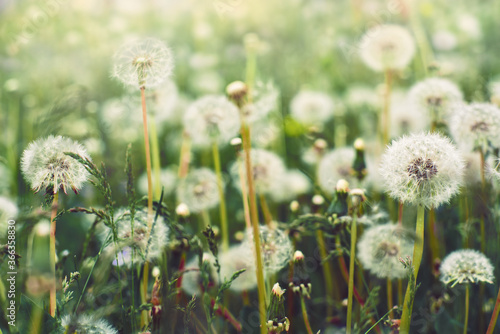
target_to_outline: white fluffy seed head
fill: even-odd
[[[159,85],[171,74],[174,66],[173,56],[171,50],[162,42],[154,38],[147,38],[142,40],[129,42],[125,44],[118,50],[114,56],[113,76],[120,80],[126,85],[140,88],[143,87],[151,88]]]
[[[265,275],[271,275],[281,270],[292,259],[293,253],[293,246],[287,234],[282,230],[276,227],[270,227],[266,225],[261,225],[259,226],[262,257]],[[242,244],[246,249],[254,249],[253,230],[247,230],[247,235]]]
[[[190,212],[195,213],[201,212],[201,211],[215,207],[219,202],[219,197],[216,174],[211,170],[207,168],[201,168],[190,171],[186,178],[180,180],[177,189],[177,197],[178,201],[186,204]]]
[[[301,91],[292,99],[290,107],[292,117],[298,121],[307,125],[320,125],[330,119],[334,113],[334,103],[332,98],[325,93],[313,91]]]
[[[143,259],[151,262],[159,258],[163,252],[163,249],[168,245],[169,239],[169,228],[166,226],[163,218],[159,215],[153,230],[151,230],[149,240],[147,239],[148,229],[148,214],[147,209],[141,209],[136,211],[133,222],[133,231],[132,228],[132,218],[129,209],[121,208],[115,214],[115,223],[117,230],[118,242],[116,250],[114,243],[109,244],[107,251],[114,254],[115,250],[119,253],[118,260],[119,265],[124,264],[130,268],[132,265],[131,256],[132,248],[136,250],[135,263],[143,262]],[[100,235],[103,242],[108,234],[108,230]],[[151,221],[155,220],[153,215]]]
[[[183,275],[183,278],[181,287],[185,293],[189,295],[189,296],[196,295],[200,296],[202,292],[202,283],[203,283],[200,270],[199,269],[199,258],[194,256],[191,260],[187,262],[185,267],[186,271]],[[212,254],[204,253],[202,262],[208,261],[210,263],[209,267],[210,271],[210,279],[209,286],[217,283],[217,272],[213,265],[215,259]]]
[[[285,165],[280,157],[274,153],[270,151],[262,149],[252,149],[250,152],[250,158],[252,165],[252,172],[256,194],[267,194],[277,187],[283,175],[285,175],[286,171]],[[231,169],[231,173],[237,187],[241,190],[240,173],[240,168],[243,175],[243,178],[246,183],[247,177],[245,163],[245,155],[241,155],[240,160],[232,165]],[[248,185],[245,186],[248,192]]]
[[[53,193],[57,193],[61,189],[66,193],[68,188],[72,188],[75,193],[82,188],[83,184],[87,181],[89,174],[83,165],[68,155],[63,153],[70,152],[90,160],[90,158],[83,146],[69,138],[60,136],[50,136],[43,139],[39,139],[29,144],[28,148],[24,151],[21,160],[21,170],[26,180],[34,191],[37,192],[44,188],[50,187],[53,188]]]
[[[421,205],[427,208],[434,208],[443,203],[448,202],[451,197],[459,191],[464,169],[464,163],[460,154],[448,138],[438,134],[420,133],[402,137],[392,142],[382,157],[382,162],[379,170],[386,190],[390,196],[404,203]]]
[[[13,201],[6,197],[2,196],[0,196],[0,237],[4,237],[7,232],[7,225],[9,220],[14,219],[17,217],[19,211],[17,205]]]
[[[449,115],[453,105],[462,101],[463,99],[463,94],[455,83],[447,79],[441,78],[429,78],[415,84],[408,93],[410,102],[419,112],[429,115],[431,119],[438,121],[442,121],[444,117]]]
[[[163,168],[165,169],[160,170],[160,183],[163,189],[164,195],[167,196],[171,194],[174,190],[177,184],[177,174],[172,169],[168,168]],[[147,171],[139,177],[138,182],[138,189],[140,193],[144,195],[148,193],[148,188]]]
[[[369,29],[362,38],[359,48],[361,58],[366,65],[375,71],[396,70],[400,70],[405,68],[413,58],[415,51],[415,43],[414,39],[407,29],[401,26],[392,24],[382,24]]]
[[[271,188],[270,192],[270,196],[274,202],[285,202],[293,200],[299,196],[307,193],[311,190],[312,186],[310,181],[308,177],[298,169],[288,170],[281,176],[276,184]]]
[[[325,192],[332,194],[335,192],[337,183],[340,179],[344,179],[349,183],[353,183],[354,179],[352,170],[352,166],[354,161],[355,155],[354,149],[350,147],[344,148],[336,148],[323,156],[319,163],[317,174],[318,179],[318,183]]]
[[[492,284],[495,278],[494,275],[494,269],[489,259],[485,255],[478,251],[469,249],[455,251],[446,256],[441,264],[440,269],[441,275],[440,280],[446,285],[451,284],[452,287],[459,284],[486,282]]]
[[[91,315],[82,315],[74,316],[66,315],[61,318],[61,328],[58,333],[66,333],[70,332],[75,333],[98,334],[118,334],[118,331],[109,324],[106,320],[102,319],[98,319]]]
[[[473,103],[469,104],[461,104],[456,106],[451,117],[450,124],[450,130],[455,141],[465,150],[471,150],[475,148],[482,148],[484,153],[490,144],[496,147],[500,146],[500,108],[493,104],[489,103]]]
[[[257,286],[257,283],[255,271],[255,263],[252,251],[253,250],[240,243],[240,245],[230,247],[227,251],[222,252],[219,259],[221,266],[221,280],[229,280],[235,272],[244,269],[246,270],[231,284],[230,289],[234,291],[246,291],[251,290]]]
[[[237,135],[240,128],[240,121],[239,112],[236,106],[228,100],[225,96],[220,95],[207,95],[197,100],[190,105],[185,114],[183,120],[184,128],[195,146],[202,148],[208,147],[215,142],[219,144],[228,144],[231,139]]]
[[[392,279],[399,278],[406,278],[407,271],[398,259],[401,257],[412,256],[413,252],[413,245],[414,241],[410,233],[397,225],[389,223],[372,227],[366,230],[358,242],[358,258],[365,269],[369,270],[372,274],[380,278],[388,278]]]

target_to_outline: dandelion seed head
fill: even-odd
[[[285,166],[281,158],[273,152],[262,149],[251,149],[250,155],[252,166],[252,174],[256,193],[261,194],[268,194],[280,183],[281,178],[286,172]],[[241,189],[239,172],[241,167],[245,182],[247,180],[245,164],[245,156],[242,155],[239,162],[235,163],[231,168],[231,173],[237,187]],[[248,186],[245,187],[248,191]]]
[[[465,150],[471,150],[475,148],[482,148],[484,153],[489,144],[498,146],[500,142],[500,108],[493,104],[489,103],[473,103],[457,105],[454,111],[449,124],[451,134],[457,143]]]
[[[109,324],[106,320],[102,319],[98,319],[91,315],[84,315],[74,316],[66,315],[61,318],[61,323],[62,329],[59,333],[74,333],[97,334],[118,334],[118,331]]]
[[[17,217],[19,211],[17,205],[13,201],[8,198],[4,196],[0,196],[0,235],[3,239],[7,232],[8,221]]]
[[[264,225],[260,225],[259,228],[263,263],[265,274],[270,275],[276,273],[286,266],[292,258],[293,254],[293,246],[287,234],[281,229],[277,227]],[[254,250],[254,245],[253,234],[252,230],[247,230],[247,235],[243,243],[244,247]]]
[[[204,148],[209,146],[214,142],[221,144],[228,144],[231,139],[238,134],[240,127],[240,123],[239,112],[236,106],[228,100],[225,96],[213,95],[208,95],[197,100],[190,105],[184,116],[183,122],[185,131],[189,134],[193,144],[198,147]]]
[[[401,26],[392,24],[383,24],[374,27],[367,31],[361,40],[360,47],[360,56],[364,63],[373,70],[379,72],[387,70],[400,70],[405,68],[413,58],[416,49],[414,39],[407,29]]]
[[[195,257],[186,263],[181,286],[182,289],[187,295],[191,296],[195,295],[199,296],[202,292],[203,283],[201,273],[199,269],[199,257]],[[209,265],[210,271],[209,275],[210,275],[209,287],[217,283],[217,272],[213,265],[215,259],[212,254],[204,253],[203,256],[203,262],[207,261],[211,264]]]
[[[186,178],[180,180],[177,189],[177,199],[188,206],[190,212],[196,213],[215,207],[219,202],[219,197],[216,174],[211,170],[207,168],[201,168],[190,171]]]
[[[231,247],[220,255],[221,273],[221,279],[229,280],[235,272],[244,269],[246,270],[231,284],[230,289],[234,291],[246,291],[251,290],[257,286],[257,280],[256,280],[254,256],[253,257],[252,249],[243,244],[239,244]]]
[[[340,179],[344,179],[349,183],[353,183],[354,177],[352,170],[352,166],[355,156],[355,152],[353,148],[349,147],[343,148],[336,148],[323,156],[319,163],[317,175],[318,175],[318,183],[325,192],[332,194],[335,192],[336,184]]]
[[[494,269],[489,259],[485,255],[478,251],[470,249],[464,249],[455,251],[446,256],[441,264],[440,269],[441,275],[440,280],[446,285],[451,284],[451,288],[458,284],[475,283],[484,282],[492,284],[495,278],[494,275]]]
[[[330,119],[334,114],[334,108],[335,106],[332,98],[325,93],[313,91],[301,91],[291,100],[290,108],[292,117],[298,121],[307,125],[320,125]]]
[[[270,195],[271,199],[275,202],[285,202],[290,201],[301,195],[308,193],[312,187],[311,181],[309,179],[305,174],[295,168],[294,170],[287,170],[280,178],[278,182],[272,187],[270,191]]]
[[[432,43],[434,47],[438,50],[443,51],[449,51],[454,49],[457,45],[457,36],[453,33],[449,31],[443,30],[441,30],[432,35]]]
[[[395,138],[409,133],[422,131],[425,130],[430,122],[429,112],[418,112],[416,103],[411,102],[411,98],[408,97],[406,92],[398,91],[394,91],[391,97],[391,109],[390,113],[391,125],[390,129],[391,133],[391,137]]]
[[[382,161],[379,171],[386,190],[390,196],[404,203],[416,204],[430,208],[437,207],[441,204],[449,201],[452,196],[458,192],[461,183],[465,165],[459,152],[452,144],[449,139],[438,134],[420,133],[402,137],[392,142],[382,157]]]
[[[75,193],[82,188],[83,184],[87,181],[89,174],[83,165],[71,157],[65,154],[65,152],[70,152],[90,160],[90,158],[83,146],[69,138],[60,136],[49,136],[49,137],[36,140],[30,144],[23,153],[21,160],[21,170],[26,180],[31,186],[32,189],[36,192],[49,187],[53,188],[54,195],[61,189],[66,193],[68,188],[71,188]]]
[[[162,41],[152,38],[147,38],[142,40],[129,42],[125,44],[118,50],[114,56],[113,76],[120,80],[126,85],[140,88],[144,87],[151,88],[155,87],[162,83],[172,73],[174,65],[173,56],[171,51]]]
[[[369,270],[372,274],[380,278],[388,278],[393,279],[406,277],[407,271],[398,259],[401,257],[412,256],[413,252],[413,239],[409,237],[410,233],[397,225],[389,223],[381,225],[374,226],[366,230],[358,242],[358,258],[365,269]]]
[[[463,95],[458,86],[453,82],[447,79],[441,78],[429,78],[415,84],[410,90],[408,94],[411,105],[415,107],[417,111],[430,116],[434,120],[441,121],[453,111],[452,106],[463,101]]]
[[[138,263],[145,261],[152,262],[160,257],[164,248],[168,245],[169,239],[169,228],[166,226],[163,218],[159,216],[154,225],[154,229],[151,230],[148,241],[148,211],[144,208],[136,211],[133,221],[133,234],[132,231],[132,217],[129,209],[121,208],[115,214],[115,223],[117,231],[118,242],[115,249],[114,241],[107,246],[107,251],[114,254],[115,251],[120,254],[118,257],[118,261],[113,264],[118,265],[124,264],[130,268],[132,264],[131,257],[133,248],[136,252],[135,261]],[[109,232],[106,231],[100,235],[103,242]],[[156,218],[153,215],[151,222]]]

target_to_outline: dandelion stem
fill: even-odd
[[[146,161],[148,184],[148,224],[147,241],[151,232],[152,223],[153,207],[153,195],[152,182],[151,159],[149,139],[148,129],[147,114],[145,92],[145,86],[140,87],[141,95],[142,111],[143,117],[144,137],[145,149]],[[148,278],[149,264],[146,260],[144,267],[142,282],[142,287],[141,302],[144,303],[146,302],[147,291],[148,285]],[[148,320],[147,311],[141,311],[141,325],[147,325]]]
[[[161,194],[161,164],[159,148],[158,137],[156,126],[156,122],[150,122],[151,130],[151,140],[152,160],[154,179],[153,194],[155,198],[159,198]]]
[[[383,137],[383,144],[385,145],[389,143],[390,127],[390,115],[391,93],[393,72],[389,69],[385,71],[384,104],[383,109],[383,113],[381,121]]]
[[[301,293],[301,303],[302,313],[304,320],[304,321],[308,334],[313,334],[308,317],[308,316],[304,299],[304,297]]]
[[[387,279],[386,281],[387,285],[387,304],[388,308],[390,311],[390,317],[393,317],[392,308],[393,310],[393,297],[392,280],[388,278]]]
[[[51,210],[51,218],[50,241],[50,256],[51,276],[50,299],[50,313],[52,317],[55,317],[56,307],[56,221],[58,201],[59,194],[57,191],[54,195]]]
[[[181,146],[181,150],[180,155],[179,162],[178,177],[181,179],[185,178],[188,172],[190,160],[190,142],[189,138],[185,132],[183,134],[183,138]]]
[[[260,202],[264,217],[266,223],[269,227],[272,222],[272,217],[264,195],[260,193],[259,198]]]
[[[250,133],[250,129],[243,122],[242,127],[242,139],[245,156],[245,163],[249,198],[251,222],[253,230],[256,266],[256,271],[259,301],[259,306],[261,330],[261,334],[266,334],[267,330],[266,321],[266,295],[264,278],[262,257],[261,252],[259,223],[258,216],[256,198],[253,180],[253,176],[250,151],[251,150]]]
[[[323,275],[326,288],[327,292],[327,319],[333,316],[333,312],[332,303],[330,299],[335,300],[333,285],[333,271],[329,260],[324,260],[328,257],[328,252],[325,243],[323,231],[317,229],[317,240],[320,253],[323,270]]]
[[[238,161],[238,167],[240,179],[241,188],[241,192],[243,200],[244,211],[245,217],[245,221],[247,229],[250,230],[252,227],[250,215],[250,211],[248,201],[248,196],[246,186],[246,182],[244,178],[243,167],[243,166],[239,160]]]
[[[347,316],[346,333],[349,334],[352,332],[352,318],[353,298],[354,276],[355,252],[356,243],[357,235],[357,212],[353,212],[353,218],[351,228],[351,236],[350,259],[349,273],[348,292],[348,303]]]
[[[431,263],[434,263],[435,260],[440,257],[439,245],[437,233],[437,227],[435,223],[435,212],[434,208],[429,210],[428,229],[429,239],[431,254]]]
[[[492,334],[495,328],[499,313],[500,313],[500,287],[499,289],[495,305],[492,315],[486,334]]]
[[[408,334],[410,329],[411,317],[413,305],[413,301],[414,295],[412,291],[414,292],[419,270],[420,265],[422,258],[423,253],[424,237],[424,229],[425,207],[419,204],[417,211],[416,234],[416,239],[414,244],[413,261],[414,271],[414,275],[415,281],[409,280],[403,304],[403,311],[401,319],[400,330],[400,334]]]
[[[464,327],[463,334],[467,334],[468,322],[469,309],[470,289],[469,284],[465,284],[466,286],[465,306],[465,314]]]
[[[224,194],[221,166],[219,150],[218,146],[215,141],[212,146],[213,150],[213,154],[214,166],[217,178],[217,183],[219,195],[219,203],[221,228],[222,242],[222,247],[224,251],[227,251],[229,247],[229,241],[227,217],[226,204]]]

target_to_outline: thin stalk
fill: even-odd
[[[425,207],[419,205],[417,210],[416,233],[416,239],[414,244],[413,261],[415,282],[409,280],[403,304],[403,312],[401,317],[400,332],[402,334],[408,334],[410,327],[413,304],[413,299],[411,295],[411,291],[414,291],[420,265],[423,253],[424,237],[424,229]],[[415,284],[412,286],[410,285]]]
[[[351,334],[352,330],[352,318],[353,298],[354,276],[355,253],[357,234],[357,215],[356,211],[353,215],[351,230],[351,236],[350,259],[349,273],[348,292],[348,303],[347,316],[346,333]]]
[[[256,197],[254,188],[252,168],[250,150],[251,150],[250,131],[248,127],[244,124],[242,124],[242,138],[245,155],[245,163],[247,180],[249,197],[250,211],[251,221],[253,230],[256,266],[256,271],[258,291],[259,301],[259,308],[261,329],[261,334],[267,334],[266,317],[266,295],[264,277],[262,255],[261,256],[260,233]]]
[[[398,295],[398,305],[400,305],[401,306],[403,302],[403,281],[402,279],[398,279],[397,281]]]
[[[464,327],[463,334],[467,334],[468,323],[469,309],[470,289],[469,284],[466,284],[466,288],[465,305],[465,314]]]
[[[398,211],[398,224],[401,228],[402,224],[403,216],[403,211],[404,207],[403,202],[399,202]]]
[[[435,260],[435,259],[440,257],[439,243],[437,233],[437,227],[435,223],[435,212],[434,208],[429,210],[428,229],[429,241],[430,245],[431,255],[431,263],[433,264]]]
[[[152,172],[151,163],[151,158],[149,138],[148,129],[147,114],[145,92],[145,86],[140,87],[141,95],[141,99],[143,119],[144,135],[145,150],[146,160],[147,174],[148,184],[148,222],[147,241],[150,235],[152,226],[153,204]],[[146,303],[147,292],[148,286],[148,278],[149,264],[146,260],[144,267],[144,270],[142,280],[141,301],[143,304]],[[148,319],[147,311],[141,311],[141,326],[147,325]]]
[[[211,225],[210,221],[210,217],[208,211],[206,210],[202,210],[201,213],[202,217],[203,225],[201,229],[203,230],[207,227]]]
[[[265,197],[263,194],[259,194],[259,198],[261,206],[265,221],[266,225],[270,226],[272,222],[272,216],[270,212],[269,207],[267,204]]]
[[[250,215],[250,211],[248,202],[248,198],[245,178],[243,170],[243,166],[239,160],[238,161],[238,167],[240,179],[241,188],[241,192],[243,201],[244,212],[245,216],[245,221],[247,229],[250,230],[252,227]]]
[[[185,178],[188,172],[189,168],[189,164],[191,159],[190,154],[190,146],[191,146],[189,138],[185,132],[184,132],[181,146],[181,150],[180,154],[178,172],[178,177],[181,179]]]
[[[308,334],[313,334],[313,332],[311,328],[308,316],[304,299],[304,297],[301,293],[301,303],[302,313],[307,331]]]
[[[484,198],[486,194],[485,189],[486,185],[485,178],[485,165],[484,152],[482,148],[480,148],[479,151],[480,155],[481,171],[481,196]],[[483,213],[481,211],[480,223],[481,251],[483,253],[485,253],[486,238],[485,234],[485,221]]]
[[[56,253],[56,221],[58,202],[59,194],[57,191],[54,195],[51,210],[51,218],[50,241],[50,256],[51,276],[50,299],[50,313],[52,317],[55,317],[56,307]]]
[[[492,315],[486,334],[493,334],[496,324],[500,311],[500,287],[499,289],[495,305]]]
[[[392,309],[390,310],[375,323],[364,333],[367,334],[374,328],[388,315],[392,312]]]
[[[161,163],[159,147],[158,135],[157,133],[156,122],[150,122],[151,132],[151,144],[152,158],[152,162],[154,177],[153,194],[155,198],[159,198],[161,195]]]
[[[391,98],[392,82],[393,72],[389,69],[385,71],[385,84],[384,99],[383,112],[381,121],[381,125],[383,138],[383,144],[385,145],[389,143],[390,127],[390,112]]]
[[[387,278],[386,282],[387,290],[387,304],[388,308],[390,311],[390,317],[393,317],[392,308],[393,310],[393,297],[392,280],[388,278]]]
[[[212,146],[214,165],[215,170],[217,178],[217,183],[219,195],[219,203],[221,228],[222,242],[222,247],[224,251],[227,251],[229,247],[229,241],[227,215],[226,205],[224,193],[222,175],[220,157],[218,145],[215,141]]]
[[[328,254],[324,239],[323,231],[317,230],[316,240],[317,240],[320,253],[323,270],[323,275],[327,293],[327,319],[333,316],[333,311],[332,304],[331,300],[335,300],[333,285],[333,272],[331,264],[329,260],[324,260],[327,258]]]

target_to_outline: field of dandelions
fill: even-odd
[[[382,333],[500,333],[500,144],[500,1],[390,0],[210,0],[206,1],[60,0],[0,0],[0,221],[0,334],[293,333],[351,334]]]

